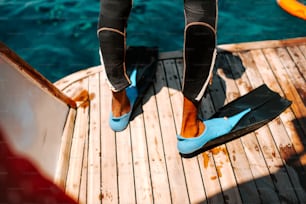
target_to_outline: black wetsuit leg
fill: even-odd
[[[125,89],[130,83],[129,79],[126,73],[125,67],[126,35],[125,29],[126,29],[128,17],[132,6],[132,0],[100,0],[100,11],[98,28],[98,32],[97,32],[100,44],[100,49],[102,56],[105,68],[107,78],[112,90],[116,92]]]
[[[184,4],[186,23],[184,37],[184,70],[183,91],[183,95],[190,100],[196,103],[201,100],[207,87],[209,81],[212,74],[212,70],[214,65],[214,61],[216,56],[216,34],[217,4],[217,0],[184,0]]]
[[[184,70],[184,77],[183,92],[184,96],[195,102],[199,101],[202,97],[206,88],[210,76],[214,61],[216,40],[216,35],[215,30],[217,11],[217,4],[216,0],[184,0],[184,5],[186,20],[184,50],[184,59],[185,63]],[[101,0],[101,10],[99,20],[98,34],[99,38],[101,51],[108,79],[114,91],[121,91],[129,85],[129,80],[126,74],[124,65],[125,59],[125,29],[132,4],[132,0]]]

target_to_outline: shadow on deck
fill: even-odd
[[[208,118],[224,105],[264,84],[292,102],[291,106],[274,119],[264,126],[243,136],[204,152],[192,158],[182,158],[178,152],[176,135],[180,128],[183,99],[181,91],[183,63],[182,52],[162,53],[158,62],[156,77],[144,96],[143,101],[136,111],[133,119],[126,130],[115,133],[108,126],[111,94],[105,80],[102,67],[95,67],[72,74],[53,84],[49,82],[5,46],[1,44],[0,57],[1,62],[0,89],[2,97],[0,101],[0,124],[8,136],[8,141],[21,149],[22,155],[37,165],[38,169],[54,177],[54,183],[80,203],[254,203],[306,203],[306,153],[305,149],[306,139],[305,77],[306,69],[306,38],[224,45],[219,46],[219,53],[214,72],[213,82],[209,87],[202,101],[199,116],[204,119]],[[6,175],[14,175],[0,164],[0,188],[5,187]],[[11,157],[5,152],[0,155],[1,160],[10,162]],[[21,175],[29,176],[36,175],[37,171],[30,170]],[[17,187],[8,190],[19,192],[29,189]],[[20,99],[26,104],[25,108],[20,108]],[[26,113],[34,114],[30,121]],[[0,203],[4,197],[0,191]],[[25,120],[30,124],[21,126]],[[0,140],[1,145],[8,144]]]
[[[305,109],[305,90],[306,42],[304,38],[296,40],[260,42],[221,46],[218,54],[213,81],[202,101],[200,117],[208,118],[225,104],[249,92],[259,86],[265,84],[280,95],[292,101],[291,107],[285,110],[280,116],[261,128],[244,136],[210,150],[190,159],[181,158],[176,149],[176,134],[180,129],[182,101],[181,88],[183,63],[180,53],[169,53],[160,57],[155,82],[149,89],[128,128],[123,132],[115,133],[109,129],[107,120],[110,108],[110,92],[104,80],[103,71],[99,67],[85,70],[56,83],[59,88],[70,97],[75,98],[81,90],[86,90],[88,95],[79,102],[87,105],[79,106],[75,115],[75,127],[71,134],[72,139],[70,159],[66,165],[67,174],[60,183],[65,187],[67,192],[82,203],[156,203],[301,203],[305,202],[305,172],[306,166],[305,146],[306,142]]]

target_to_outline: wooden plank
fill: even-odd
[[[259,203],[261,202],[259,194],[256,187],[248,159],[248,153],[257,154],[256,147],[258,147],[258,143],[254,133],[250,133],[232,142],[234,144],[229,143],[227,146],[229,154],[241,196],[244,203],[251,203],[249,202]],[[226,78],[225,75],[221,75],[221,79],[225,79],[226,83],[226,89],[231,90],[237,92],[240,96],[245,94],[252,90],[252,88],[245,73],[245,69],[242,64],[240,59],[237,55],[225,54],[224,59],[227,63],[227,67],[231,67],[231,75],[229,72]],[[233,98],[227,98],[227,101],[231,101],[237,98],[234,93],[229,96]],[[247,154],[245,151],[246,147],[248,149]]]
[[[306,45],[306,37],[296,37],[298,38],[294,38],[279,40],[266,40],[262,41],[246,42],[229,44],[225,44],[217,45],[217,48],[221,50],[232,52],[236,52],[247,51],[255,49],[272,48],[284,47],[289,46],[299,46],[301,47],[303,52],[306,53],[305,51],[305,47],[302,47]],[[159,59],[164,60],[164,59],[175,58],[182,58],[183,56],[183,52],[181,51],[171,51],[169,52],[164,52],[159,54]]]
[[[295,160],[300,161],[293,165],[295,169],[301,178],[301,182],[304,183],[306,182],[304,175],[306,163],[305,149],[304,145],[306,142],[306,138],[302,136],[305,135],[300,130],[292,131],[292,126],[293,126],[292,122],[294,119],[288,113],[288,117],[284,114],[280,116],[281,121],[285,124],[285,128],[288,133],[289,139],[284,138],[276,139],[276,141],[281,147],[284,142],[290,143],[290,147],[293,149],[288,155],[284,154],[284,150],[282,148],[281,151],[282,155],[286,161],[287,167],[289,168],[290,163],[288,162],[292,159],[286,157],[286,156],[299,157]],[[287,92],[290,92],[290,94],[294,95],[294,103],[298,103],[303,114],[303,118],[305,118],[306,110],[305,106],[300,103],[301,99],[298,95],[295,89],[287,74],[282,67],[282,65],[274,49],[267,49],[263,51],[263,52],[269,60],[271,69],[273,72],[281,87],[285,94],[288,95]],[[301,202],[306,200],[305,193],[304,191],[297,191],[299,197]],[[302,189],[299,183],[293,182],[293,185],[296,185],[294,189]],[[294,181],[295,175],[288,172],[292,179]],[[302,125],[304,124],[302,118],[301,121]],[[289,126],[287,129],[287,125]]]
[[[269,55],[271,55],[270,60],[270,64],[273,72],[277,79],[284,94],[288,99],[293,101],[292,108],[295,114],[296,118],[301,118],[300,123],[301,121],[301,125],[303,128],[304,132],[306,132],[306,121],[302,118],[305,118],[306,114],[306,108],[300,96],[292,84],[288,79],[289,78],[285,72],[281,69],[277,68],[282,66],[282,65],[277,58],[275,53],[273,50],[266,50],[265,49],[264,54]]]
[[[211,150],[213,154],[221,186],[224,196],[225,201],[229,202],[240,203],[243,201],[238,189],[234,172],[230,165],[232,165],[230,159],[232,152],[229,151],[230,149],[241,148],[241,144],[239,144],[240,140],[236,141],[229,142],[225,145],[221,145]],[[240,95],[236,90],[231,90],[231,86],[233,86],[233,80],[229,80],[227,76],[230,74],[230,70],[225,68],[225,67],[229,68],[227,64],[224,64],[226,61],[225,55],[219,55],[218,60],[219,62],[216,63],[217,70],[217,74],[213,75],[213,82],[209,88],[212,99],[216,110],[220,108],[226,103],[228,99],[232,100]]]
[[[266,146],[265,152],[262,152],[262,145],[266,140],[269,141],[269,135],[271,139],[271,135],[266,133],[270,131],[268,128],[264,126],[258,130],[254,134],[248,134],[242,141],[244,148],[245,153],[248,159],[250,168],[254,179],[261,202],[266,203],[278,203],[280,202],[277,191],[270,176],[270,172],[265,160],[265,154],[268,154],[273,148]],[[248,139],[251,137],[263,137],[264,139],[259,141],[259,145],[255,140]]]
[[[277,202],[279,201],[276,192],[274,192],[274,188],[273,183],[270,177],[265,176],[270,174],[267,168],[263,157],[261,153],[253,142],[255,142],[249,139],[250,140],[241,140],[243,141],[244,151],[245,151],[249,161],[249,165],[252,172],[253,177],[256,178],[255,182],[262,200],[272,201]],[[225,76],[229,75],[228,70],[225,70],[226,74],[227,75],[225,75],[224,71],[219,71],[219,74],[225,78]],[[228,97],[230,98],[238,97],[238,95],[234,93],[228,94]],[[233,154],[232,159],[233,161],[235,155]],[[229,67],[225,63],[224,67]],[[222,59],[226,61],[226,58]],[[213,92],[214,95],[217,92]],[[218,95],[214,96],[218,98]],[[216,86],[214,85],[215,81],[215,80],[214,81],[213,85]],[[218,83],[223,83],[222,81]],[[223,80],[223,78],[220,79]],[[219,97],[220,98],[224,96]],[[269,186],[268,188],[266,187]]]
[[[166,72],[166,76],[167,84],[169,88],[169,93],[172,111],[173,113],[175,125],[177,128],[176,132],[180,133],[179,132],[181,128],[182,115],[183,103],[183,96],[181,90],[181,83],[179,79],[180,77],[176,69],[176,65],[175,60],[169,59],[171,60],[163,60],[164,68]],[[186,181],[190,202],[191,203],[201,203],[206,200],[206,197],[199,165],[197,157],[187,159],[182,159],[185,172]]]
[[[87,102],[89,96],[88,91],[87,89],[86,89],[82,86],[83,80],[82,78],[81,80],[71,84],[71,85],[62,90],[64,94],[65,94],[69,97],[76,103],[76,107],[80,107],[81,106]]]
[[[274,78],[273,74],[270,69],[263,55],[260,50],[253,50],[255,51],[251,51],[251,52],[253,56],[256,61],[255,62],[258,68],[265,83],[270,84],[271,84],[272,89],[293,102],[291,106],[292,109],[294,113],[297,118],[301,118],[305,117],[304,112],[305,114],[305,107],[303,107],[301,100],[296,90],[292,86],[286,78],[285,80],[285,84],[283,81],[279,80],[278,81]],[[284,92],[278,84],[272,84],[270,79],[275,79],[273,81],[275,81],[282,84],[282,88],[284,88]],[[288,87],[287,85],[288,82]]]
[[[287,76],[290,77],[286,80],[290,80],[299,94],[305,106],[306,100],[306,93],[305,80],[302,75],[299,71],[296,65],[292,60],[288,52],[285,48],[278,48],[277,50],[276,48],[277,55],[281,62],[284,68],[287,72]]]
[[[85,144],[85,140],[87,139],[88,131],[88,124],[89,120],[88,111],[89,110],[88,106],[89,106],[88,102],[82,106],[77,109],[77,114],[75,124],[75,128],[72,140],[71,152],[71,156],[70,156],[68,173],[66,185],[66,193],[73,197],[74,199],[78,200],[80,189],[81,175],[82,171],[83,159],[83,155]],[[86,90],[88,89],[88,80],[86,79],[81,82],[83,88]]]
[[[0,57],[8,63],[10,64],[17,69],[32,82],[34,83],[43,90],[73,108],[76,108],[76,105],[73,100],[72,100],[61,92],[61,91],[42,75],[21,58],[12,50],[6,46],[6,45],[1,42],[0,43],[0,53],[1,53]]]
[[[80,183],[80,187],[78,199],[78,203],[82,204],[86,204],[89,203],[87,199],[88,192],[89,188],[88,179],[88,155],[89,141],[88,134],[86,138],[85,138],[83,154],[83,159],[82,166]]]
[[[306,59],[306,44],[302,44],[297,46],[299,47],[299,48],[303,54]]]
[[[257,70],[261,74],[262,78],[267,85],[278,92],[282,94],[280,87],[279,88],[278,83],[282,84],[273,74],[271,68],[275,69],[276,58],[269,57],[270,67],[266,60],[266,58],[261,50],[256,50],[251,52],[255,62]],[[286,160],[295,154],[295,149],[291,146],[291,142],[289,139],[285,129],[281,120],[283,116],[282,115],[269,123],[268,125],[276,143],[276,145],[279,149],[282,159]],[[295,202],[297,199],[292,187],[285,176],[279,175],[278,182],[274,182],[275,185],[279,192],[280,197],[285,197],[293,202]],[[289,147],[287,152],[285,154],[281,151],[285,147]],[[283,173],[278,171],[279,172],[273,172],[275,177],[276,176]],[[269,51],[264,51],[267,56]],[[283,85],[282,88],[286,88]],[[277,76],[275,72],[273,73]],[[285,93],[287,92],[285,89]],[[289,86],[291,85],[286,84]],[[289,109],[286,110],[289,111]]]
[[[224,197],[223,196],[220,182],[219,177],[220,173],[216,166],[214,158],[214,154],[219,153],[216,151],[207,151],[205,152],[204,152],[200,155],[198,155],[198,159],[201,170],[203,180],[208,203],[225,203]],[[207,94],[201,102],[201,106],[200,110],[202,115],[202,118],[205,119],[209,118],[215,111],[212,103],[210,94]],[[213,188],[210,186],[214,186]]]
[[[147,145],[144,122],[143,121],[143,115],[141,114],[135,117],[130,123],[130,127],[132,135],[132,148],[133,160],[134,170],[135,178],[134,176],[135,183],[136,199],[136,203],[153,203],[153,198],[151,182],[149,163],[148,158]]]
[[[218,48],[231,52],[245,51],[257,49],[266,48],[270,48],[283,47],[293,45],[297,45],[306,44],[306,38],[304,37],[301,37],[297,38],[288,39],[280,40],[272,40],[252,42],[239,43],[231,44],[219,45]]]
[[[276,146],[275,145],[274,140],[267,126],[265,126],[255,132],[256,136],[257,134],[258,141],[257,143],[256,138],[253,134],[253,137],[249,139],[251,139],[255,140],[251,143],[254,143],[256,145],[254,149],[254,151],[258,150],[259,146],[264,156],[268,169],[269,167],[269,172],[273,174],[273,177],[277,179],[279,183],[281,183],[285,185],[291,185],[289,178],[287,175],[283,175],[283,172],[286,171]],[[248,79],[252,79],[256,76],[249,75],[249,78],[243,76],[247,76],[244,73],[241,78],[236,80],[237,84],[237,85],[242,93],[245,94],[251,89],[250,85],[251,87],[252,80]],[[245,66],[251,66],[253,65],[248,62],[252,61],[248,57],[248,61],[244,61]],[[250,142],[251,141],[247,141],[243,142],[247,149],[251,149],[246,145],[250,143]],[[263,83],[262,81],[258,81],[259,84],[255,84],[255,87],[256,86]],[[294,194],[291,189],[289,194]],[[243,141],[248,138],[243,137],[242,140]],[[248,67],[246,68],[247,72],[250,68]]]
[[[166,166],[163,147],[163,143],[161,135],[161,130],[159,122],[158,113],[155,95],[152,85],[148,90],[143,100],[143,112],[145,128],[145,132],[147,140],[149,161],[151,173],[151,177],[153,196],[153,203],[171,203],[171,197],[167,172],[167,168]]]
[[[88,185],[87,202],[92,204],[101,203],[101,147],[100,136],[101,138],[100,129],[100,102],[99,104],[100,96],[100,91],[99,86],[100,85],[99,72],[90,76],[89,77],[89,90],[90,110],[89,139],[88,144],[89,142],[88,153]]]
[[[271,173],[275,178],[282,177],[282,173],[285,170],[283,164],[277,145],[274,141],[273,136],[270,131],[268,125],[266,125],[259,129],[254,132],[258,139],[259,145],[256,149],[258,152],[260,149],[265,158],[268,168]],[[261,76],[256,67],[255,60],[257,59],[253,59],[250,51],[245,53],[239,54],[246,68],[246,73],[248,76],[250,84],[255,88],[263,84],[264,82]],[[268,202],[277,202],[278,199],[275,191],[275,187],[272,185],[270,183],[271,178],[268,176],[264,176],[266,177],[257,178],[255,183],[266,183],[266,181],[260,181],[263,180],[269,180],[269,185],[265,188],[258,188],[259,190],[264,189],[266,194],[260,193],[263,197],[263,201]],[[255,159],[250,158],[249,160],[252,161]],[[259,182],[256,181],[259,180]],[[286,177],[287,180],[287,176]]]
[[[306,61],[305,57],[301,51],[297,46],[291,46],[287,47],[287,49],[291,56],[293,60],[296,64],[298,68],[304,79],[305,81],[306,79]]]
[[[69,166],[68,167],[70,157],[71,145],[74,129],[75,124],[76,110],[74,109],[70,109],[69,112],[64,129],[63,135],[62,136],[61,147],[60,149],[58,163],[56,169],[56,173],[54,178],[54,182],[63,189],[65,189],[66,183],[67,174]]]
[[[231,167],[231,164],[229,158],[229,152],[225,145],[221,145],[211,150],[213,154],[215,162],[215,165],[217,169],[218,174],[218,178],[219,178],[222,190],[225,202],[234,203],[242,203],[242,199],[238,188],[233,170]]]
[[[61,89],[61,91],[69,97],[73,99],[75,96],[76,98],[77,92],[79,92],[79,89],[82,89],[82,86],[79,84],[84,80],[80,80],[70,84],[69,86],[64,88],[65,89]]]
[[[134,179],[136,175],[134,174],[133,163],[132,145],[131,138],[131,133],[129,125],[124,131],[116,133],[117,155],[118,178],[118,183],[119,203],[132,203],[130,204],[136,203],[136,194],[135,181]]]
[[[245,152],[245,148],[248,147],[249,153],[253,153],[254,149],[253,147],[257,144],[251,143],[251,145],[247,145],[250,140],[248,140],[249,138],[253,139],[254,135],[250,134],[246,134],[242,140],[241,138],[242,141],[236,141],[239,145],[235,144],[233,141],[233,145],[227,145],[227,147],[229,154],[229,158],[231,162],[237,182],[239,190],[243,203],[259,203],[261,202],[261,198],[257,189],[256,186],[250,166],[247,155],[249,155]],[[247,140],[247,142],[243,142],[246,140]]]
[[[198,161],[201,173],[204,186],[204,188],[206,195],[206,199],[207,203],[223,203],[225,202],[222,194],[222,191],[218,177],[218,173],[214,162],[213,154],[211,151],[207,151],[197,156]],[[211,100],[210,94],[205,94],[207,95],[203,98],[201,102],[199,115],[201,115],[201,118],[206,119],[212,116],[215,112],[215,110],[213,104]],[[183,77],[183,59],[176,59],[177,70],[179,74],[179,78],[182,83]],[[213,188],[211,187],[214,186]]]
[[[189,203],[188,193],[184,176],[184,171],[181,158],[178,153],[176,146],[176,132],[175,125],[173,121],[173,113],[169,107],[171,107],[171,103],[169,98],[169,94],[164,72],[163,66],[161,62],[159,62],[157,67],[156,80],[154,84],[158,109],[161,130],[163,141],[168,174],[171,193],[172,203]]]
[[[102,176],[101,180],[102,194],[101,193],[102,202],[106,204],[111,204],[111,203],[115,204],[119,203],[118,198],[118,176],[117,163],[116,152],[117,154],[115,132],[110,129],[109,125],[109,121],[108,123],[109,118],[111,103],[111,92],[109,87],[106,83],[103,77],[104,73],[100,72],[100,102],[101,106],[100,113],[101,117],[100,121],[101,131],[101,166]],[[120,151],[120,149],[117,150]]]
[[[300,118],[305,118],[306,116],[306,109],[304,105],[303,100],[298,93],[289,77],[287,72],[283,69],[281,61],[278,58],[278,56],[275,50],[271,49],[267,49],[262,52],[271,60],[269,60],[271,68],[279,83],[282,89],[287,96],[292,94],[292,98],[293,102],[295,105],[296,103],[299,108],[301,113],[302,113],[302,117]],[[290,134],[290,139],[295,142],[293,144],[295,149],[298,154],[302,153],[304,150],[304,145],[306,142],[306,138],[302,137],[302,132],[300,136],[296,134]],[[291,122],[293,118],[287,119],[289,118],[282,118],[282,120],[286,123],[291,123]],[[302,165],[306,165],[306,157],[305,160],[301,160]],[[286,131],[292,132],[290,128]],[[306,124],[306,123],[302,123],[302,126]],[[303,132],[306,133],[306,131]]]
[[[74,73],[70,74],[59,80],[54,83],[54,84],[58,89],[63,90],[70,86],[74,83],[83,79],[87,78],[91,75],[98,73],[100,73],[103,69],[103,67],[101,66],[96,66],[87,69],[83,69]],[[104,75],[103,77],[105,77]]]
[[[159,53],[158,59],[160,60],[164,60],[177,58],[179,59],[183,57],[183,52],[182,50],[178,50],[176,51],[172,51]]]
[[[213,152],[211,151],[207,151],[197,156],[198,158],[200,168],[203,180],[206,196],[207,203],[214,203],[216,204],[221,203],[225,203],[224,197],[223,196],[221,187],[219,179],[219,173],[216,167],[216,165],[214,159]]]
[[[195,158],[189,159],[181,159],[177,151],[175,134],[180,128],[181,117],[179,108],[182,104],[179,79],[182,79],[182,59],[164,60],[164,66],[160,64],[157,79],[154,85],[156,97],[151,88],[143,103],[144,113],[137,116],[125,131],[115,134],[108,126],[108,115],[110,108],[110,92],[102,77],[97,80],[101,82],[99,96],[101,107],[99,113],[101,129],[101,157],[100,188],[90,190],[90,165],[86,168],[87,163],[85,158],[81,162],[79,182],[75,187],[79,189],[77,194],[80,202],[88,202],[91,198],[98,202],[109,203],[186,203],[207,202],[212,203],[257,201],[262,202],[280,202],[277,192],[282,196],[292,201],[303,201],[305,193],[300,183],[304,181],[297,174],[298,168],[302,173],[304,158],[302,154],[298,159],[299,166],[292,166],[288,159],[292,158],[298,152],[303,152],[303,139],[298,138],[305,133],[303,119],[297,119],[300,124],[296,127],[297,113],[303,116],[302,95],[296,88],[303,90],[303,80],[293,80],[299,72],[289,72],[286,68],[287,62],[292,70],[298,66],[293,63],[287,61],[289,55],[283,54],[284,48],[259,51],[246,52],[239,55],[247,67],[244,74],[234,80],[226,78],[224,73],[219,73],[223,78],[213,76],[217,81],[209,90],[212,94],[204,98],[202,107],[203,117],[208,117],[213,114],[214,108],[209,101],[213,100],[216,108],[223,106],[228,100],[232,100],[265,82],[269,82],[273,90],[279,90],[282,95],[286,97],[291,94],[293,101],[299,96],[298,105],[285,111],[280,117],[262,128],[241,138],[204,153]],[[93,104],[96,95],[92,95],[80,88],[77,94],[78,84],[68,84],[65,90],[80,98],[79,103],[79,109],[86,109],[87,101],[91,99]],[[97,164],[90,157],[91,146],[88,142],[88,163]],[[222,87],[223,79],[226,83],[226,90],[232,90],[225,95]],[[299,60],[303,59],[303,46],[299,46],[299,51],[294,50],[295,53],[301,51]],[[90,119],[89,143],[94,125]],[[76,124],[80,119],[79,110],[77,110]],[[273,71],[262,70],[262,64]],[[68,193],[68,181],[72,177],[68,175],[66,188]],[[235,76],[239,74],[235,68],[232,72]],[[98,192],[92,197],[88,195],[94,191]],[[86,143],[84,143],[84,156],[86,156]],[[100,182],[92,180],[94,186]],[[177,65],[178,74],[173,71]],[[69,161],[69,175],[72,168]],[[285,87],[288,81],[290,82],[289,87]],[[89,76],[95,80],[96,76]],[[70,157],[73,161],[73,152]],[[286,146],[287,143],[294,146]],[[97,142],[91,144],[97,145]]]
[[[239,202],[247,202],[249,198],[244,194],[240,194],[239,190],[236,186],[240,187],[242,193],[248,190],[257,192],[253,190],[254,186],[252,188],[252,183],[238,186],[240,184],[235,182],[242,182],[251,179],[252,175],[249,169],[250,169],[246,156],[244,154],[243,147],[240,140],[237,139],[220,146],[219,150],[215,148],[216,153],[217,151],[216,157],[220,157],[223,159],[215,163],[220,170],[220,176],[219,177],[224,194],[228,197],[228,201],[236,203]],[[224,82],[224,88],[226,94],[225,103],[227,103],[239,97],[240,94],[231,75],[231,71],[227,69],[228,65],[224,64],[225,66],[218,70],[218,74],[221,79],[213,82],[218,83],[221,88]],[[240,171],[235,171],[238,169],[244,170],[244,174],[240,174]],[[225,64],[227,60],[225,54],[223,58]],[[242,159],[237,162],[236,158]],[[230,168],[232,164],[234,168]],[[219,99],[216,97],[215,101]],[[225,177],[225,171],[227,175]],[[216,109],[221,108],[220,106]]]

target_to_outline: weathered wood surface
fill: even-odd
[[[77,100],[77,109],[71,144],[70,159],[64,161],[69,163],[68,175],[62,175],[67,181],[60,180],[67,192],[82,203],[276,203],[306,203],[306,153],[305,149],[306,139],[305,78],[306,56],[306,38],[290,39],[290,40],[247,43],[221,46],[216,64],[213,82],[202,102],[200,114],[202,118],[209,118],[218,108],[265,83],[273,90],[292,101],[292,105],[278,117],[258,130],[189,159],[181,158],[176,148],[176,135],[180,130],[182,100],[181,87],[183,63],[179,52],[175,52],[171,59],[171,53],[161,55],[154,84],[150,87],[127,129],[119,133],[113,132],[108,126],[108,118],[110,110],[110,92],[104,78],[103,69],[98,67],[69,76],[56,84],[63,89],[65,94]],[[66,134],[72,130],[68,122]]]

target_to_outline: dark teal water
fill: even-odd
[[[31,65],[53,82],[73,72],[99,64],[98,45],[96,31],[99,9],[99,0],[34,0],[30,1],[18,0],[0,0],[0,40],[11,48]],[[219,0],[218,44],[289,38],[306,36],[306,21],[291,16],[279,8],[275,0],[258,0],[254,1],[242,0],[233,0],[223,1]],[[134,6],[129,20],[128,33],[128,45],[139,45],[158,46],[161,51],[177,50],[182,48],[184,23],[183,8],[183,0],[134,0]]]

